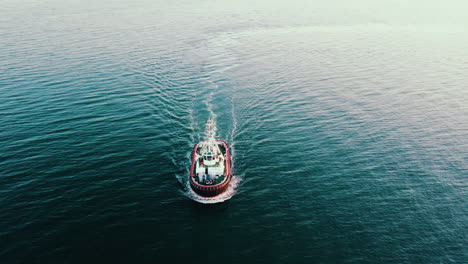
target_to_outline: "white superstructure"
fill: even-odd
[[[211,119],[206,124],[206,135],[208,140],[201,142],[197,151],[196,152],[196,162],[195,169],[197,178],[200,183],[210,184],[215,183],[217,179],[223,176],[225,171],[225,158],[223,154],[220,149],[220,143],[216,141],[214,137],[215,135],[214,123]]]

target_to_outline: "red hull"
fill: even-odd
[[[221,194],[221,193],[225,192],[228,187],[232,177],[231,172],[231,160],[229,147],[225,141],[219,140],[215,141],[222,143],[226,151],[226,179],[222,182],[218,184],[210,186],[198,184],[194,178],[194,172],[196,152],[197,148],[200,143],[197,143],[194,147],[192,154],[192,164],[190,170],[190,185],[192,189],[199,195],[205,197],[214,197]]]

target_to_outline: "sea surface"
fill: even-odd
[[[1,0],[0,9],[0,263],[424,263],[468,263],[468,18],[466,1],[369,1],[309,1],[119,0],[113,1]],[[204,124],[209,117],[217,121],[217,136],[230,144],[233,155],[234,179],[226,195],[215,200],[199,199],[187,186],[191,151],[195,143],[204,139]]]

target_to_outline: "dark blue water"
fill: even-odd
[[[224,2],[220,1],[3,1],[0,5],[0,263],[332,263],[467,263],[468,259],[468,43],[466,3],[457,0],[446,5],[428,1],[330,1],[290,1],[280,4],[267,1]],[[210,117],[216,118],[218,138],[227,140],[233,150],[234,180],[227,196],[211,204],[196,199],[186,187],[191,148],[204,137],[204,122]]]

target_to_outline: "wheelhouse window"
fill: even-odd
[[[208,152],[204,154],[204,160],[211,161],[213,158],[212,153],[210,152]]]

